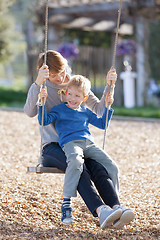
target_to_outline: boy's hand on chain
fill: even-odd
[[[114,90],[112,93],[108,92],[107,93],[105,101],[106,101],[106,107],[108,107],[109,105],[109,107],[113,104],[114,100],[113,96],[114,94]]]
[[[39,103],[41,106],[44,100],[44,104],[45,104],[47,96],[48,96],[47,89],[47,87],[42,88],[41,86],[40,92],[38,98],[39,96]]]

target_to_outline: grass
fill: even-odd
[[[26,100],[27,94],[25,89],[21,87],[0,87],[0,107],[8,107],[23,108],[24,105]],[[125,116],[135,117],[154,118],[160,118],[160,108],[152,107],[154,106],[141,107],[137,107],[129,109],[128,109],[124,107],[117,107],[113,106],[114,111],[114,115]]]
[[[25,90],[16,88],[6,87],[0,87],[0,107],[10,107],[23,108],[23,106],[24,106],[27,94],[26,94]]]
[[[114,111],[114,115],[125,116],[139,117],[148,118],[160,118],[160,108],[155,107],[151,106],[146,106],[148,107],[136,107],[128,109],[129,108],[121,107],[113,107]]]

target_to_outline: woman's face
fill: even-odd
[[[49,79],[51,82],[59,85],[65,82],[66,74],[66,70],[64,70],[64,71],[58,74],[53,71],[49,71]]]

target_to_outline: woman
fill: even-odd
[[[88,208],[94,216],[99,216],[100,224],[101,228],[103,229],[113,224],[118,228],[123,226],[134,218],[133,212],[129,209],[121,208],[117,194],[109,177],[107,172],[103,166],[90,159],[85,159],[85,165],[77,188]],[[43,65],[44,61],[44,54],[40,54],[37,65],[38,75],[36,81],[31,86],[29,90],[26,102],[24,107],[24,111],[28,116],[33,117],[38,115],[37,102],[41,84],[46,80],[48,95],[46,102],[46,108],[48,113],[53,106],[65,101],[65,95],[64,91],[66,83],[69,81],[69,67],[66,59],[63,58],[61,54],[55,51],[49,50],[47,53],[47,65]],[[66,158],[64,153],[58,144],[58,137],[54,125],[52,124],[43,127],[42,145],[43,145],[42,153],[43,157],[43,166],[48,167],[55,167],[61,170],[65,171],[66,167]],[[105,107],[105,100],[106,94],[109,90],[109,85],[116,82],[117,76],[115,70],[111,68],[107,75],[107,80],[108,84],[105,89],[102,97],[100,101],[91,91],[85,105],[97,114],[101,116]],[[101,197],[98,196],[90,180],[92,179]],[[118,177],[118,169],[115,163],[112,161],[117,172]],[[69,219],[72,216],[68,216]],[[102,201],[103,198],[104,204]]]

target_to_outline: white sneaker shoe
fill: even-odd
[[[130,209],[126,209],[128,208],[121,207],[122,211],[122,214],[120,218],[114,222],[113,226],[115,227],[113,228],[119,229],[125,227],[123,226],[129,223],[133,220],[135,216],[133,211]]]
[[[120,219],[120,218],[122,214],[122,208],[120,207],[116,207],[118,208],[113,209],[106,205],[104,205],[101,209],[99,218],[100,222],[101,229],[104,229],[112,225],[116,220]]]

